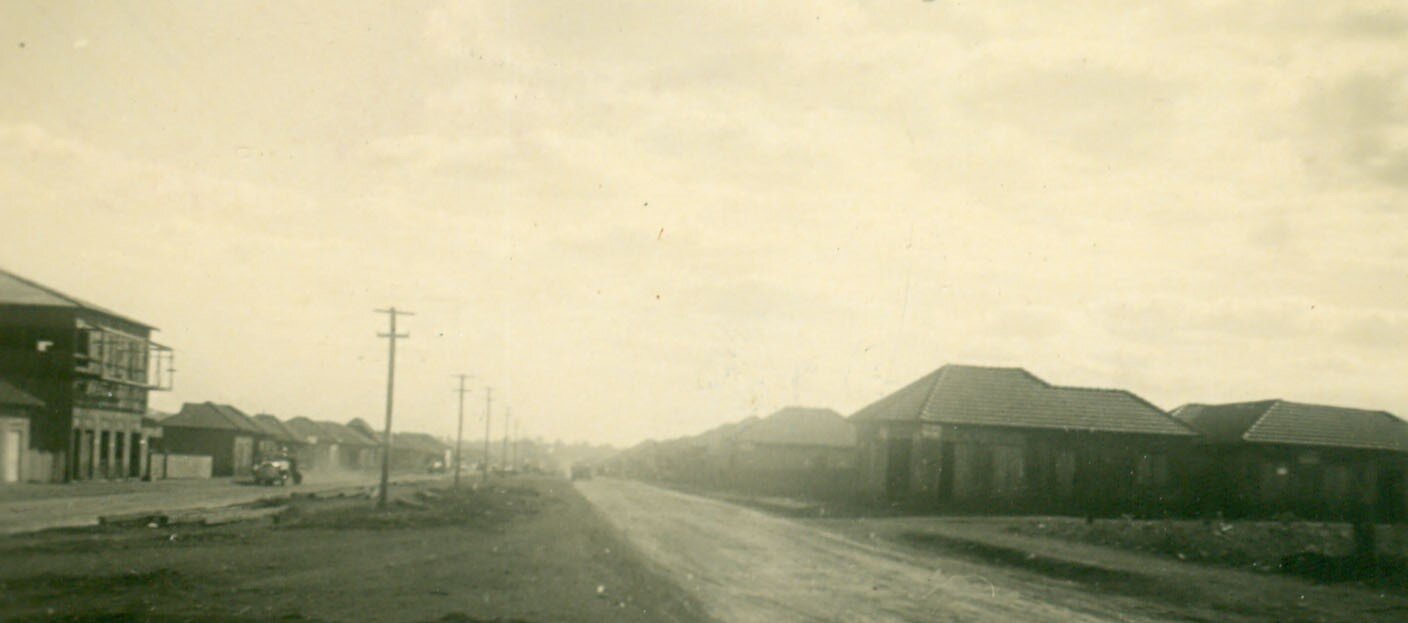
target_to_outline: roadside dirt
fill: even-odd
[[[263,520],[209,527],[199,526],[69,528],[0,539],[0,559],[20,562],[0,567],[0,620],[11,621],[485,621],[706,621],[699,607],[676,586],[649,568],[564,480],[523,477],[481,490],[452,493],[435,484],[398,488],[400,500],[387,511],[373,511],[367,498],[293,499],[289,511]]]
[[[1269,571],[1253,572],[1169,559],[1152,554],[1014,533],[1008,529],[1008,518],[956,518],[910,517],[898,518],[810,520],[806,523],[862,541],[898,547],[935,560],[959,560],[1000,569],[1014,582],[1037,594],[1049,587],[1073,587],[1134,612],[1147,612],[1181,620],[1217,622],[1228,621],[1371,621],[1396,622],[1408,620],[1408,598],[1358,584],[1324,584]],[[1051,592],[1049,598],[1059,603],[1067,593]]]
[[[1012,533],[998,519],[905,517],[820,519],[808,511],[804,520],[790,507],[768,512],[635,482],[598,480],[578,486],[643,552],[701,600],[718,619],[733,621],[1202,621],[1210,623],[1263,621],[1400,622],[1408,619],[1408,599],[1356,586],[1319,584],[1287,575],[1250,572],[1165,559],[1159,556]]]

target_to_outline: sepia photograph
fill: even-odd
[[[469,623],[1408,622],[1408,4],[1387,0],[964,1],[960,0],[404,0],[0,0],[0,622]]]

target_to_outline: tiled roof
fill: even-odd
[[[1193,430],[1146,401],[1125,390],[1053,386],[1023,369],[953,365],[946,365],[855,413],[852,421],[918,420],[954,424],[1183,436],[1197,435]]]
[[[671,443],[687,447],[704,448],[714,451],[722,449],[727,443],[733,439],[738,432],[760,420],[755,416],[751,416],[738,421],[726,423],[715,427],[693,436],[670,440]]]
[[[162,426],[168,428],[197,428],[223,430],[231,430],[262,435],[268,435],[254,420],[235,407],[228,405],[207,402],[203,403],[185,403],[177,414],[161,421]]]
[[[253,417],[253,421],[272,438],[280,441],[296,443],[303,443],[302,439],[271,414],[258,414]]]
[[[285,427],[298,438],[300,442],[309,444],[326,443],[337,443],[336,438],[329,435],[322,426],[308,418],[300,416],[292,418],[284,423]]]
[[[819,408],[787,407],[740,429],[733,438],[737,441],[759,444],[852,447],[856,444],[856,433],[853,425],[846,419],[834,410]]]
[[[441,454],[450,447],[429,434],[422,433],[406,432],[406,433],[393,433],[393,444],[395,448],[435,454]]]
[[[94,311],[127,321],[146,328],[155,328],[150,325],[63,293],[0,268],[0,305],[44,306],[78,308]]]
[[[383,440],[382,432],[375,429],[364,420],[360,418],[354,418],[345,425],[364,436],[370,438],[379,443]]]
[[[0,379],[0,405],[25,407],[44,408],[44,402],[29,394],[3,379]]]
[[[1186,405],[1175,410],[1175,415],[1215,440],[1227,442],[1243,441],[1248,442],[1400,451],[1408,453],[1408,423],[1387,412],[1291,402],[1282,400],[1268,400],[1256,402],[1219,405]]]
[[[347,426],[333,421],[318,421],[317,423],[328,436],[340,443],[350,445],[373,447],[380,445],[378,442]]]

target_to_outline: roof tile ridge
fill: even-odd
[[[1245,403],[1232,403],[1249,405],[1261,403],[1266,403],[1267,407],[1258,414],[1251,424],[1245,429],[1240,437],[1244,441],[1252,441],[1249,438],[1252,434],[1265,420],[1270,414],[1283,404],[1288,403],[1284,399],[1277,398],[1263,401],[1253,401]]]
[[[921,405],[915,421],[922,422],[937,392],[937,387],[953,364],[945,364],[934,371],[930,373],[934,378],[926,392],[924,401]]]

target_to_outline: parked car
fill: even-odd
[[[269,458],[261,461],[253,467],[254,483],[261,485],[269,486],[278,485],[286,485],[293,476],[293,470],[291,462],[285,458]]]

